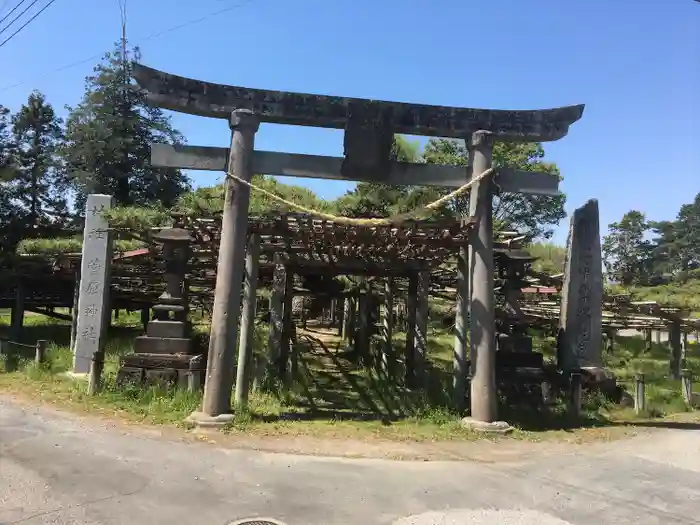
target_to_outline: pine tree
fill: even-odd
[[[45,99],[44,95],[38,92],[31,92],[27,101],[12,118],[12,129],[15,164],[15,175],[11,184],[15,201],[25,212],[29,224],[34,225],[40,224],[47,225],[67,218],[67,194],[69,186],[62,160],[59,153],[63,138],[62,121],[56,115],[52,106]]]
[[[86,78],[86,90],[81,103],[71,110],[67,123],[65,157],[73,176],[73,182],[76,193],[76,210],[82,210],[88,193],[103,193],[113,195],[117,203],[123,205],[141,205],[156,203],[171,207],[179,195],[189,189],[187,177],[178,169],[153,168],[150,164],[150,143],[184,143],[182,135],[172,127],[170,120],[160,109],[147,106],[144,94],[134,85],[132,78],[132,63],[119,42],[94,69],[94,74]],[[141,58],[137,47],[130,51],[136,62]]]
[[[632,210],[624,215],[620,221],[609,225],[609,234],[604,237],[602,248],[604,263],[606,267],[608,278],[612,281],[626,286],[635,285],[645,285],[649,283],[653,267],[653,245],[644,238],[650,226],[644,214],[640,211]]]
[[[14,159],[12,153],[12,144],[10,132],[10,111],[0,104],[0,204],[6,200],[9,202],[10,199],[9,188],[5,185],[10,182],[14,176]]]
[[[13,152],[12,139],[10,132],[10,117],[9,110],[0,105],[0,256],[3,252],[12,250],[17,241],[15,232],[22,219],[21,211],[13,199],[14,192],[11,183],[15,176],[14,156]]]

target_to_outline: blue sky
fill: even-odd
[[[652,219],[669,219],[700,190],[700,3],[689,0],[429,0],[198,0],[127,0],[129,40],[142,48],[144,64],[184,76],[251,87],[458,106],[515,109],[545,108],[585,102],[585,115],[560,142],[545,144],[548,159],[558,164],[564,177],[561,188],[568,195],[568,212],[593,197],[600,199],[602,228],[630,209],[640,209]],[[95,59],[51,74],[56,69],[106,52],[121,34],[117,0],[58,0],[16,37],[0,49],[0,104],[15,110],[36,87],[64,114],[63,105],[78,103],[83,91],[83,81]],[[343,154],[341,131],[263,125],[255,144],[261,149],[333,155]],[[174,114],[173,121],[193,145],[227,145],[229,134],[226,122]],[[338,182],[298,180],[328,199],[344,192],[351,186]],[[148,37],[228,7],[232,10],[152,38]],[[191,175],[197,186],[216,182],[220,174],[196,172]],[[554,240],[565,243],[568,221],[563,221]],[[2,14],[19,0],[8,0]]]

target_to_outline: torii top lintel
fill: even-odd
[[[578,105],[539,110],[501,110],[462,108],[404,103],[246,88],[206,82],[170,74],[139,64],[134,64],[133,75],[138,85],[146,91],[149,103],[162,108],[195,115],[219,118],[229,118],[231,111],[240,108],[250,109],[260,115],[261,122],[345,129],[350,113],[355,113],[355,108],[382,115],[390,120],[395,133],[460,138],[476,131],[490,131],[502,140],[529,141],[551,141],[560,139],[567,134],[569,126],[581,118],[585,105]]]

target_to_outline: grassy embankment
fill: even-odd
[[[449,410],[453,337],[443,329],[432,327],[430,335],[431,379],[426,393],[415,394],[393,386],[387,378],[357,367],[337,354],[338,339],[329,330],[315,329],[299,333],[298,347],[301,352],[297,382],[291,392],[286,392],[274,381],[265,381],[266,391],[252,392],[249,409],[238,411],[230,431],[266,435],[299,435],[416,440],[473,439],[474,435],[460,427],[458,415]],[[66,378],[62,373],[71,368],[68,323],[31,314],[26,317],[23,342],[32,344],[39,339],[49,340],[48,362],[39,368],[30,361],[32,350],[15,348],[21,359],[14,365],[5,361],[0,365],[0,390],[75,409],[153,424],[179,424],[201,401],[200,395],[177,390],[116,388],[115,378],[119,357],[131,351],[132,340],[141,333],[137,315],[122,314],[111,329],[107,346],[104,387],[98,395],[89,398],[84,383]],[[656,345],[646,354],[642,338],[620,338],[613,355],[606,355],[607,366],[613,370],[629,390],[635,373],[644,372],[647,378],[647,413],[636,417],[631,409],[611,405],[598,397],[586,399],[582,420],[574,421],[568,416],[563,399],[545,413],[535,411],[525,406],[502,406],[501,415],[517,427],[514,438],[537,439],[565,435],[573,439],[587,432],[586,428],[608,428],[688,411],[681,396],[679,382],[667,379],[668,351],[664,345]],[[700,346],[690,345],[688,366],[700,377]],[[552,359],[554,351],[554,340],[535,338],[535,345]],[[7,337],[10,312],[0,310],[0,338]],[[265,329],[261,326],[258,337],[260,351],[265,338]],[[403,334],[396,334],[397,352],[401,352]],[[195,329],[205,333],[207,327],[200,324]]]

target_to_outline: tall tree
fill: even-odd
[[[678,234],[677,225],[672,221],[657,221],[648,223],[653,235],[651,242],[650,255],[652,259],[651,264],[654,281],[659,283],[666,279],[675,275],[678,270]]]
[[[549,242],[537,242],[529,245],[527,249],[530,254],[538,259],[532,265],[534,270],[551,275],[562,273],[565,271],[566,248]]]
[[[700,268],[700,192],[695,197],[692,203],[686,204],[681,207],[675,222],[678,247],[677,258],[678,256],[678,267],[681,272],[686,272]]]
[[[333,203],[333,208],[342,215],[354,217],[386,217],[405,211],[411,191],[411,187],[364,182],[359,182],[354,189],[348,192]],[[392,160],[403,162],[417,162],[421,160],[419,144],[408,140],[401,136],[396,136],[393,142],[391,154]]]
[[[11,182],[15,175],[13,150],[10,129],[10,114],[7,108],[0,106],[0,256],[4,252],[12,249],[17,239],[11,239],[21,219],[18,208],[14,202],[12,196]]]
[[[67,215],[67,200],[66,196],[69,186],[62,160],[58,153],[63,141],[62,121],[56,115],[53,108],[40,92],[31,92],[27,101],[12,118],[12,128],[15,163],[15,175],[11,183],[15,200],[25,210],[27,219],[30,224],[46,224],[65,219]]]
[[[620,221],[609,225],[609,234],[605,236],[602,247],[603,257],[609,279],[625,286],[634,285],[646,285],[650,280],[653,264],[652,251],[654,246],[645,238],[649,225],[644,214],[639,211],[634,210],[625,214]]]
[[[178,169],[155,168],[150,165],[150,143],[180,144],[184,142],[182,135],[171,126],[170,119],[159,109],[147,105],[144,94],[134,85],[131,58],[140,61],[139,48],[134,48],[128,53],[124,53],[120,42],[94,69],[94,74],[86,78],[86,89],[81,103],[71,109],[67,123],[65,157],[73,176],[73,183],[77,194],[76,205],[80,210],[88,193],[105,193],[113,195],[118,204],[133,205],[160,203],[168,207],[175,203],[178,196],[189,188],[187,177]]]
[[[12,168],[13,162],[11,152],[12,148],[10,130],[10,113],[8,109],[1,105],[0,106],[0,183],[9,181],[14,175]],[[3,193],[0,193],[0,198],[7,195],[4,191]]]
[[[565,195],[551,196],[532,195],[513,193],[501,193],[494,197],[493,212],[496,227],[516,230],[533,238],[550,238],[554,232],[554,228],[566,215],[564,209]],[[523,143],[497,142],[493,149],[493,164],[494,168],[507,167],[529,171],[539,171],[559,175],[559,170],[555,164],[544,161],[545,152],[541,143]],[[451,139],[430,139],[423,154],[426,163],[468,166],[468,151],[463,142]],[[469,207],[469,193],[455,200],[452,206],[454,213],[460,215],[468,215]],[[444,194],[443,190],[426,190],[435,195]]]

